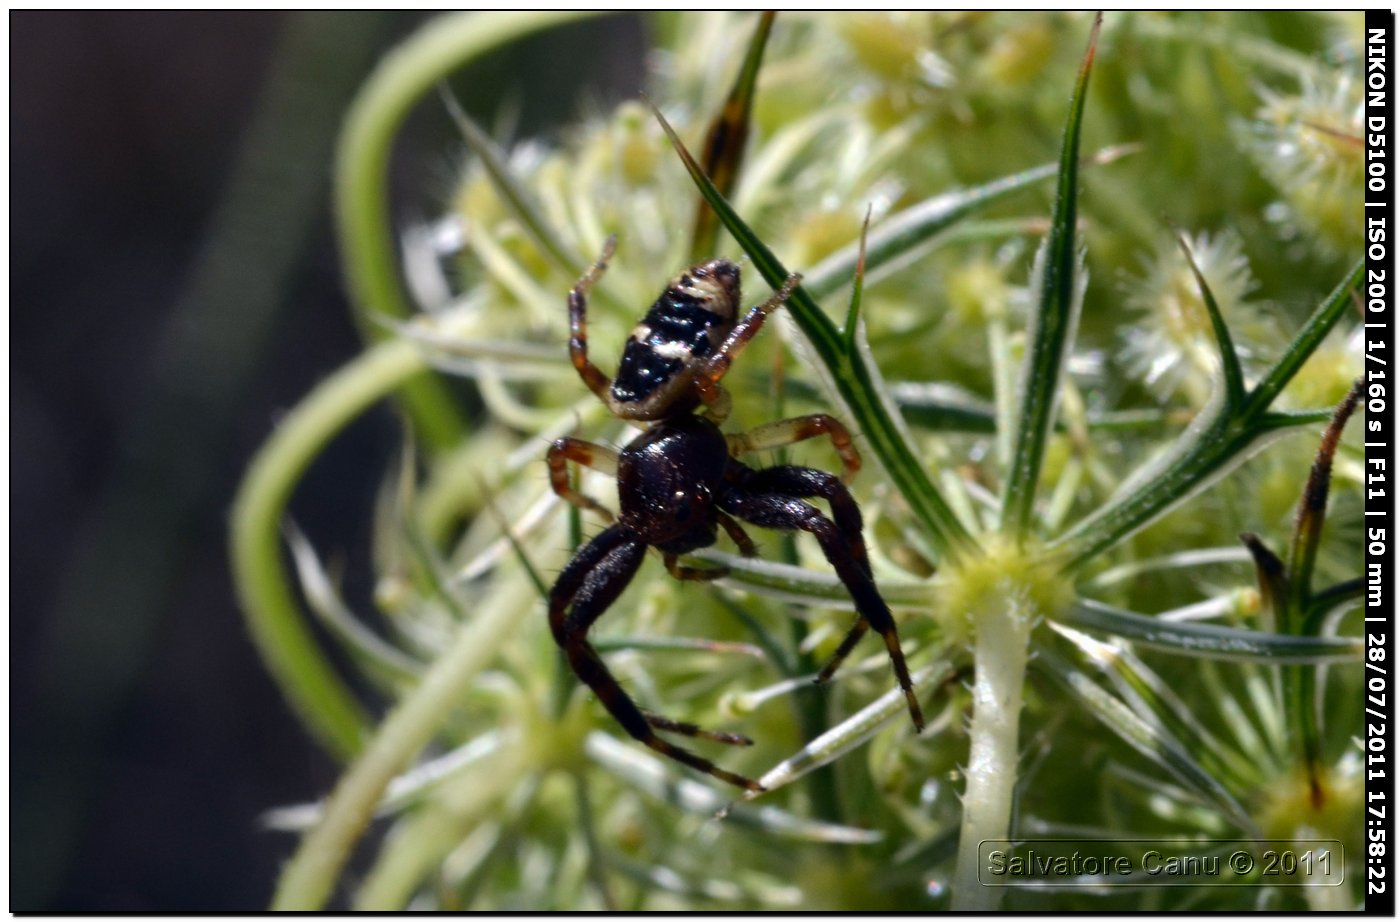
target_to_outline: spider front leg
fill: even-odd
[[[791,274],[778,291],[764,303],[754,307],[734,326],[715,352],[703,360],[694,377],[696,392],[707,408],[719,404],[727,398],[719,384],[736,357],[761,328],[768,314],[785,302],[801,281],[800,274]],[[723,414],[727,415],[728,409],[725,405]]]
[[[745,520],[766,528],[809,531],[817,540],[823,553],[849,591],[859,616],[827,665],[818,675],[817,682],[826,682],[868,629],[873,628],[884,640],[895,676],[904,694],[911,718],[917,731],[923,730],[924,720],[905,661],[892,614],[875,586],[863,539],[860,512],[845,486],[832,474],[805,468],[781,466],[752,472],[742,485],[731,489],[720,500],[724,509]],[[833,509],[830,519],[800,498],[814,496],[826,498]]]
[[[712,389],[704,391],[710,398],[708,402],[702,403],[701,410],[702,415],[717,426],[721,426],[728,418],[732,409],[732,399],[728,391],[721,385],[716,384]]]
[[[627,694],[587,640],[587,631],[628,586],[644,557],[646,545],[624,526],[612,525],[583,547],[561,572],[550,594],[549,620],[556,643],[563,650],[576,676],[593,690],[605,707],[632,737],[665,756],[751,792],[765,790],[757,782],[721,768],[699,756],[656,735],[656,728],[736,745],[750,745],[749,739],[738,735],[704,730],[692,724],[644,713]]]
[[[728,436],[731,455],[770,450],[821,436],[829,437],[843,464],[842,484],[850,485],[861,467],[861,458],[846,427],[836,419],[825,414],[816,414],[782,420],[762,425],[747,432]]]
[[[608,474],[616,475],[618,463],[618,454],[610,449],[580,439],[565,437],[555,441],[548,450],[546,458],[552,488],[557,495],[579,508],[599,513],[609,521],[614,519],[612,512],[590,497],[574,489],[570,482],[567,466],[568,461]]]
[[[757,548],[750,536],[746,533],[740,524],[731,517],[723,512],[715,510],[716,519],[738,548],[743,557],[756,557],[758,553]]]
[[[611,235],[605,243],[604,248],[598,260],[579,280],[570,292],[568,298],[570,322],[570,334],[569,349],[572,362],[584,383],[606,404],[612,380],[591,361],[587,352],[586,309],[587,295],[606,269],[608,263],[615,251],[616,237]]]

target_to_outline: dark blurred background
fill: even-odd
[[[11,819],[10,910],[111,911],[255,910],[264,907],[295,838],[258,828],[262,810],[324,795],[338,770],[303,734],[259,662],[234,601],[225,548],[227,507],[248,459],[284,411],[360,347],[340,283],[328,192],[332,150],[342,113],[380,55],[426,19],[416,13],[26,13],[10,13]],[[473,65],[458,87],[468,109],[489,123],[502,101],[518,106],[520,133],[534,133],[574,117],[583,98],[618,100],[640,90],[645,45],[641,20],[613,17],[543,33]],[[343,551],[350,574],[362,563],[372,494],[400,433],[387,407],[351,428],[309,473],[292,513],[322,549]],[[437,213],[461,152],[443,107],[430,98],[410,120],[395,158],[395,214],[401,223]]]

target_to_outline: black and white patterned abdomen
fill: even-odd
[[[655,304],[634,330],[625,347],[618,372],[612,384],[612,397],[621,404],[642,401],[695,361],[711,354],[716,346],[713,330],[725,322],[712,311],[695,303],[693,299],[672,292]]]

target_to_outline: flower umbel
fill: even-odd
[[[1360,546],[1355,517],[1337,516],[1308,569],[1327,616],[1279,617],[1252,584],[1234,533],[1270,524],[1258,481],[1294,470],[1305,440],[1283,436],[1331,418],[1300,382],[1336,378],[1354,355],[1327,338],[1347,317],[1359,275],[1346,209],[1361,190],[1350,144],[1350,87],[1309,38],[1312,14],[1283,14],[1274,30],[1242,15],[1113,16],[1102,25],[1079,14],[658,15],[649,101],[601,105],[553,139],[503,140],[449,102],[469,152],[446,217],[405,243],[407,273],[432,302],[406,315],[384,209],[384,152],[406,105],[481,51],[568,16],[444,16],[384,63],[351,120],[374,144],[346,144],[339,191],[351,288],[376,343],[293,412],[251,471],[235,517],[236,562],[254,636],[309,727],[351,763],[326,803],[275,815],[277,826],[308,830],[278,889],[277,906],[321,907],[338,888],[364,909],[923,909],[1047,905],[1045,894],[979,886],[975,843],[1041,829],[1100,829],[1105,835],[1340,834],[1359,789],[1349,726],[1306,726],[1299,700],[1350,702],[1360,693],[1347,552]],[[879,644],[860,645],[829,688],[810,681],[850,624],[851,596],[809,537],[759,533],[757,558],[721,545],[682,565],[730,567],[725,581],[678,583],[650,559],[589,635],[612,673],[642,707],[753,738],[755,746],[715,756],[769,789],[745,802],[630,742],[559,661],[541,598],[571,552],[605,524],[556,500],[543,461],[548,442],[566,435],[617,448],[637,435],[582,388],[568,358],[566,293],[614,234],[618,252],[590,295],[587,336],[599,367],[612,366],[645,307],[707,237],[702,200],[718,220],[710,254],[739,263],[744,307],[763,301],[796,270],[804,280],[728,372],[731,433],[794,414],[829,413],[849,426],[865,463],[854,483],[875,583],[896,617],[929,728],[914,735]],[[287,494],[338,427],[431,368],[458,379],[452,388],[417,388],[405,404],[414,448],[388,475],[375,514],[376,599],[344,599],[304,540],[292,538],[303,595],[339,649],[336,666],[302,623],[277,552]],[[1158,896],[1156,905],[1252,906],[1243,890],[1201,887]],[[358,882],[342,876],[351,849],[376,814],[388,828]],[[825,440],[812,440],[755,461],[840,469]],[[1269,890],[1273,908],[1321,907],[1356,891]],[[1125,898],[1084,888],[1049,898],[1062,910],[1119,908]],[[616,476],[588,470],[573,486],[615,509]],[[1163,226],[1160,202],[1192,233],[1182,253]],[[748,134],[744,145],[711,144],[716,124]],[[1219,37],[1238,37],[1247,54],[1216,56]],[[1303,59],[1309,76],[1266,65]],[[1116,279],[1135,277],[1125,311]],[[1265,446],[1270,467],[1242,464]]]

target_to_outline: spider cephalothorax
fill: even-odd
[[[757,782],[728,771],[656,734],[661,730],[746,746],[747,737],[710,730],[643,712],[619,685],[587,640],[587,631],[632,580],[649,545],[661,551],[668,571],[678,579],[707,580],[725,576],[726,569],[681,566],[678,556],[714,544],[721,527],[747,557],[757,550],[738,520],[769,528],[811,532],[855,601],[858,619],[816,680],[826,681],[869,628],[881,633],[916,729],[924,725],[890,612],[876,588],[863,539],[861,512],[845,486],[860,468],[860,458],[844,425],[822,413],[771,423],[742,434],[725,436],[717,426],[728,414],[729,398],[719,383],[737,354],[799,283],[792,275],[779,291],[738,319],[740,268],[721,258],[694,266],[675,277],[630,335],[616,379],[610,379],[587,358],[586,295],[605,269],[614,245],[611,238],[599,260],[570,292],[571,359],[583,380],[619,418],[651,422],[650,427],[619,452],[577,439],[561,438],[552,445],[547,458],[553,489],[572,504],[614,518],[601,504],[571,488],[566,464],[570,461],[616,475],[621,515],[581,549],[560,574],[550,594],[550,627],[574,670],[633,737],[665,755],[740,787],[761,791]],[[754,469],[737,460],[739,454],[772,449],[822,435],[829,437],[845,465],[842,478],[814,469],[786,465]],[[828,501],[830,518],[804,500],[816,497]]]

